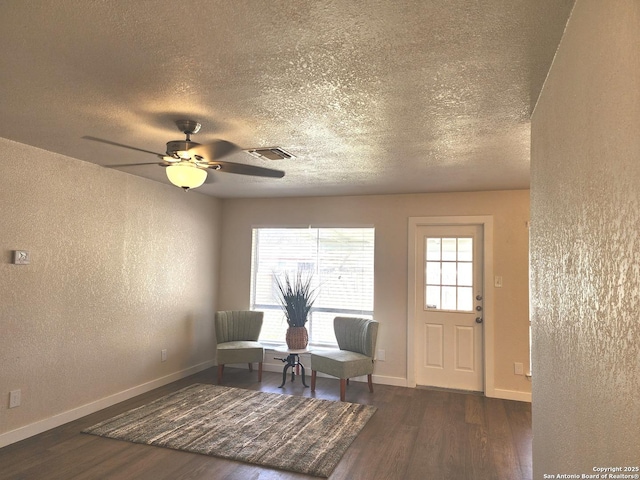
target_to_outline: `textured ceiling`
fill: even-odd
[[[82,139],[91,136],[162,153],[166,142],[182,138],[173,121],[183,118],[199,120],[203,129],[192,139],[203,144],[218,138],[233,141],[244,148],[280,145],[298,158],[272,161],[256,159],[241,151],[227,160],[287,171],[284,179],[266,179],[213,172],[214,181],[198,190],[217,197],[367,194],[461,191],[529,188],[530,115],[567,21],[574,0],[372,0],[368,1],[260,0],[123,1],[119,0],[5,0],[0,3],[0,76],[1,96],[0,137],[102,165],[155,161],[154,156]],[[163,168],[153,165],[121,169],[127,172],[167,183]]]

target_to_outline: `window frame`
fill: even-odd
[[[376,233],[374,225],[368,224],[351,224],[347,225],[252,225],[251,230],[251,251],[250,274],[250,309],[254,310],[282,312],[282,307],[277,304],[259,303],[255,301],[257,294],[256,275],[254,271],[255,259],[257,252],[257,248],[255,244],[255,231],[263,229],[297,230],[308,229],[319,230],[362,229],[371,229],[373,243],[371,256],[371,268],[373,277],[371,285],[371,310],[328,307],[315,305],[311,308],[309,321],[306,326],[309,331],[309,345],[329,349],[338,349],[337,342],[331,343],[313,340],[311,327],[313,320],[314,314],[325,313],[333,313],[337,316],[349,316],[374,319],[375,306],[375,255]],[[260,339],[261,343],[269,347],[277,347],[286,345],[284,334],[282,340],[278,341],[270,339]],[[283,322],[287,325],[283,313]],[[318,267],[316,261],[316,273]]]

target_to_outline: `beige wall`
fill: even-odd
[[[377,363],[375,373],[379,381],[400,384],[407,378],[407,347],[408,217],[455,215],[494,215],[494,273],[503,277],[504,287],[495,291],[495,387],[509,391],[530,392],[530,383],[522,376],[513,375],[513,362],[528,364],[528,244],[529,191],[510,191],[505,192],[298,198],[223,200],[222,256],[221,260],[220,307],[224,309],[245,308],[249,306],[250,282],[251,227],[256,226],[324,226],[373,225],[376,229],[375,274],[375,318],[381,322],[377,348],[386,350],[386,361]]]
[[[638,466],[640,458],[640,284],[640,127],[640,3],[636,0],[577,0],[532,120],[531,247],[534,384],[533,388],[534,478],[538,479],[547,474],[594,474],[593,467]]]
[[[386,360],[375,367],[378,378],[400,384],[407,376],[407,234],[409,217],[449,215],[494,215],[494,272],[504,278],[504,288],[495,290],[495,388],[528,393],[530,384],[523,377],[513,375],[513,361],[528,362],[528,231],[528,191],[292,199],[218,200],[30,147],[0,139],[4,160],[0,162],[0,224],[2,256],[0,282],[0,408],[0,446],[51,427],[210,364],[213,356],[212,316],[216,309],[247,307],[249,300],[251,225],[374,225],[376,229],[376,270],[375,309],[377,319],[382,322],[379,347],[386,350]],[[18,248],[31,252],[30,266],[11,265],[11,252]],[[8,410],[8,392],[15,389],[22,390],[22,406]],[[160,350],[168,349],[168,362],[160,363]]]
[[[116,394],[210,362],[213,356],[212,318],[216,303],[221,202],[212,198],[48,152],[0,139],[0,255],[0,446],[3,434],[24,426],[49,419]],[[11,252],[17,248],[30,251],[31,265],[11,265]],[[8,410],[9,390],[22,390],[22,406]],[[168,349],[168,362],[160,363],[160,351]]]

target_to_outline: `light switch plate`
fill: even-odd
[[[21,390],[20,389],[16,390],[10,391],[9,400],[9,408],[15,408],[20,406],[21,404]]]
[[[14,253],[13,263],[17,265],[26,265],[30,263],[30,256],[28,251],[19,250],[15,250]]]

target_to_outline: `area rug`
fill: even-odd
[[[133,442],[170,448],[241,461],[279,469],[323,477],[329,476],[349,446],[376,410],[373,406],[270,393],[206,384],[195,384],[83,430],[86,433]]]

